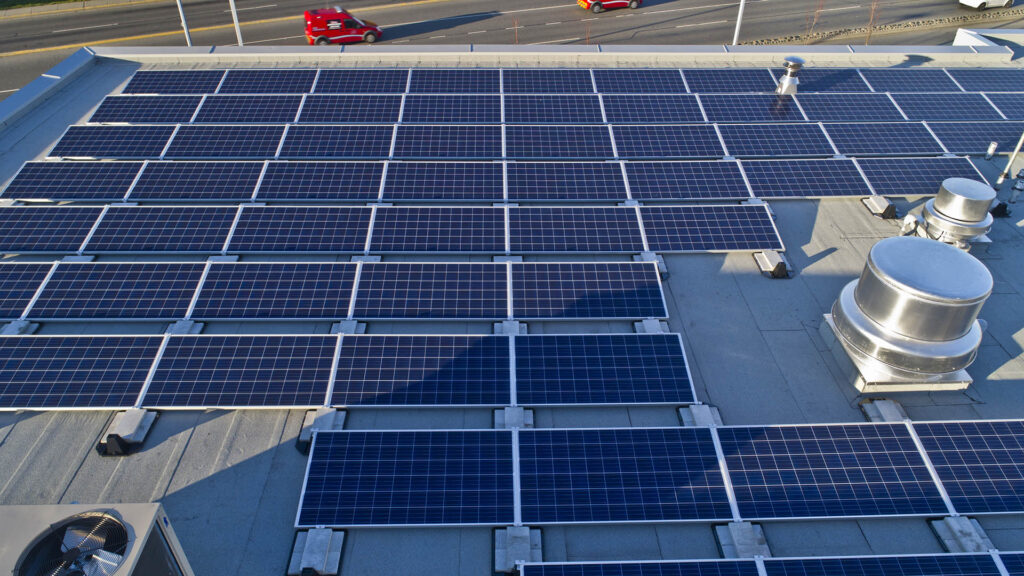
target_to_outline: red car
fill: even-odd
[[[633,9],[638,8],[641,4],[643,0],[577,0],[578,5],[587,10],[597,13],[603,12],[605,9],[618,8],[623,8],[627,7]]]
[[[319,9],[305,11],[305,34],[310,44],[323,45],[364,41],[372,44],[382,36],[382,29],[373,22],[361,20],[348,12],[336,7],[332,9]]]

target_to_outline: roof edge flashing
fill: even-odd
[[[0,130],[4,130],[35,108],[43,103],[49,96],[90,67],[96,63],[96,52],[89,48],[82,48],[77,51],[12,95],[0,102]]]

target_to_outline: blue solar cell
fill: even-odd
[[[643,243],[635,209],[631,207],[583,207],[571,208],[549,207],[514,207],[509,209],[509,232],[512,252],[558,252],[563,253],[586,252],[643,252]]]
[[[713,561],[620,563],[552,564],[522,565],[521,576],[758,576],[757,564],[749,560],[717,560]]]
[[[324,405],[338,336],[171,336],[142,402],[146,407],[187,408],[214,407],[289,407],[300,406],[316,407]]]
[[[135,158],[159,158],[174,130],[174,126],[71,126],[49,153],[49,157],[81,157],[130,159]]]
[[[222,158],[273,158],[279,146],[285,128],[281,126],[257,125],[190,125],[179,128],[165,154],[165,158],[194,158],[199,159]]]
[[[413,69],[409,89],[410,93],[440,94],[444,93],[455,94],[500,94],[500,83],[499,70],[493,69]]]
[[[870,89],[860,76],[856,69],[840,68],[802,68],[798,75],[800,93],[813,92],[868,92]],[[776,77],[780,77],[784,74],[785,70],[781,68],[773,69],[773,73]]]
[[[346,406],[453,406],[476,405],[501,406],[509,404],[511,380],[509,338],[497,336],[347,336],[343,339],[331,404]]]
[[[349,263],[238,263],[234,264],[212,264],[196,301],[192,317],[198,319],[340,319],[347,318],[357,265]]]
[[[1024,511],[1024,422],[1018,421],[991,422],[914,423],[914,428],[956,511],[962,514],[1016,512]]]
[[[539,159],[551,160],[558,159],[573,159],[588,160],[613,158],[614,154],[608,129],[604,126],[561,126],[539,125],[512,125],[506,127],[506,155],[510,158]]]
[[[747,124],[745,125],[721,125],[719,128],[729,154],[738,157],[828,156],[832,156],[835,152],[818,124]]]
[[[682,70],[691,92],[700,93],[760,92],[773,92],[776,88],[777,84],[769,70],[761,68],[757,69],[709,69],[690,69]]]
[[[897,123],[872,123],[826,124],[825,128],[837,148],[841,154],[864,155],[904,155],[943,154],[942,148],[924,125],[918,122],[908,123],[909,122]]]
[[[996,69],[990,68],[960,69],[952,68],[947,71],[966,91],[993,92],[1024,92],[1024,70],[1004,68]]]
[[[209,95],[204,101],[194,121],[198,123],[245,123],[249,124],[290,123],[294,121],[303,98],[298,95],[245,95],[239,96]]]
[[[615,123],[656,123],[701,122],[705,120],[695,95],[669,94],[667,95],[603,95],[603,102],[608,121]]]
[[[644,404],[653,403],[686,404],[695,400],[680,338],[673,334],[630,334],[626,335],[583,334],[558,336],[540,335],[515,337],[517,402],[522,405],[595,404]]]
[[[497,95],[417,95],[413,94],[406,97],[401,121],[411,123],[501,123],[501,97]]]
[[[959,154],[985,154],[991,141],[997,142],[999,152],[1008,152],[1014,149],[1024,129],[1024,122],[931,122],[927,124],[950,153]]]
[[[787,559],[766,559],[765,564],[766,576],[978,576],[999,576],[999,571],[990,555],[945,555],[919,556],[866,557]]]
[[[77,252],[102,211],[102,208],[56,207],[2,207],[0,211],[0,253],[53,252]]]
[[[350,158],[383,159],[388,157],[394,130],[393,126],[344,126],[296,125],[290,127],[280,152],[280,158]]]
[[[93,114],[89,121],[93,123],[170,123],[189,122],[199,104],[201,97],[197,96],[107,96]]]
[[[643,200],[685,200],[748,199],[750,195],[736,161],[696,161],[694,162],[630,162],[625,165],[631,194],[634,199]]]
[[[690,206],[653,206],[641,207],[641,215],[650,250],[657,252],[672,252],[748,250],[784,250],[782,243],[766,205],[694,205]]]
[[[716,122],[780,122],[803,121],[804,118],[791,96],[739,94],[701,94],[699,98],[709,121]]]
[[[123,319],[173,320],[183,318],[202,275],[204,265],[200,263],[185,263],[139,264],[129,263],[107,264],[65,264],[58,266],[29,312],[28,317],[34,319]]]
[[[388,166],[383,195],[384,200],[490,201],[494,202],[503,200],[503,177],[501,164],[480,162],[475,163],[455,162],[391,162]]]
[[[314,89],[314,93],[350,93],[385,94],[401,93],[405,91],[410,71],[401,69],[375,69],[355,68],[353,69],[321,69]]]
[[[936,194],[943,180],[954,177],[985,181],[967,158],[865,158],[857,161],[877,195],[911,196],[930,195]]]
[[[23,264],[8,263],[0,265],[0,318],[11,319],[16,319],[21,316],[51,268],[51,264]]]
[[[809,120],[840,121],[870,121],[891,120],[895,121],[904,120],[903,116],[886,94],[826,94],[802,94],[796,97]]]
[[[813,517],[945,514],[947,509],[907,428],[902,424],[876,424],[872,425],[845,425],[719,428],[718,432],[741,516],[746,519]]]
[[[599,123],[603,121],[601,110],[601,103],[596,95],[504,95],[505,121],[509,123]]]
[[[147,165],[131,193],[131,200],[211,200],[238,201],[251,199],[263,167],[263,163],[253,162],[154,162]]]
[[[53,337],[20,336],[0,338],[0,408],[126,408],[134,406],[160,346],[161,337],[144,337],[65,336]]]
[[[123,199],[142,165],[137,162],[27,162],[21,169],[0,196],[13,199],[90,200],[104,200],[113,201]]]
[[[398,121],[401,107],[401,97],[396,95],[309,95],[304,102],[299,122],[304,123],[389,123]]]
[[[659,125],[647,126],[617,125],[614,129],[618,155],[623,158],[717,158],[725,155],[714,127],[709,125]]]
[[[502,138],[501,127],[496,125],[471,126],[453,125],[399,125],[394,152],[394,157],[415,159],[424,158],[447,159],[487,159],[500,158],[502,150],[501,142]]]
[[[432,264],[410,263],[364,263],[357,291],[354,317],[364,319],[502,319],[507,317],[507,287],[506,266],[502,264],[480,263],[444,263]]]
[[[667,313],[657,270],[651,263],[519,263],[512,266],[513,316],[520,319],[543,318],[631,318],[666,317]]]
[[[228,252],[364,252],[372,210],[367,207],[318,206],[314,207],[244,207],[228,246]]]
[[[952,92],[959,91],[960,88],[943,69],[922,69],[865,69],[861,72],[876,92]]]
[[[438,207],[377,207],[370,246],[370,252],[505,252],[505,233],[504,210],[500,208]]]
[[[624,429],[520,430],[519,437],[522,513],[523,522],[531,524],[555,524],[559,523],[730,519],[731,513],[712,437],[708,429],[686,428],[633,428]]]
[[[807,198],[845,196],[871,196],[871,191],[852,160],[788,160],[744,161],[743,166],[755,198]]]
[[[316,75],[316,70],[296,70],[290,69],[260,70],[230,69],[217,92],[221,94],[233,93],[250,94],[270,94],[274,93],[295,94],[310,92]]]
[[[238,209],[233,207],[111,207],[105,214],[85,248],[89,252],[220,252]]]
[[[514,499],[511,432],[499,430],[475,431],[403,431],[393,432],[359,431],[319,432],[314,440],[297,519],[297,526],[438,525],[504,525],[514,522]]]
[[[998,108],[1007,119],[1014,120],[1024,120],[1024,94],[1016,93],[993,93],[987,95],[988,99]]]
[[[1001,120],[1002,116],[981,94],[967,93],[905,93],[893,94],[893,98],[909,119],[914,120]]]
[[[594,93],[594,88],[590,73],[588,69],[540,69],[518,68],[516,69],[504,69],[503,74],[503,89],[506,94],[555,94]]]
[[[608,69],[594,69],[593,73],[598,92],[605,94],[675,94],[688,92],[679,69],[626,69],[610,68]]]
[[[338,162],[271,162],[268,167],[260,184],[258,195],[258,200],[374,200],[378,197],[383,167],[382,163]]]
[[[1024,576],[1024,554],[1008,554],[1002,553],[1000,557],[1007,571],[1010,576]]]
[[[625,200],[627,195],[621,169],[617,163],[510,163],[507,166],[509,201],[532,201],[541,200],[564,201],[591,200],[595,201],[610,200]]]
[[[140,71],[136,72],[126,87],[121,91],[125,94],[203,94],[215,91],[225,73],[223,70],[161,70],[157,71]]]

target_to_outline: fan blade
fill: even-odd
[[[120,555],[101,550],[82,562],[83,573],[87,576],[113,576],[124,558]]]
[[[106,527],[104,522],[93,526],[73,525],[67,527],[63,537],[62,548],[65,551],[73,549],[78,549],[86,551],[92,551],[102,548],[106,540]]]

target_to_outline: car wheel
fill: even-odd
[[[1013,0],[1006,0],[1002,7],[1005,8],[1009,8],[1013,6]]]
[[[629,3],[629,8],[631,9],[635,9],[639,7],[639,0],[631,0]]]
[[[591,8],[591,11],[596,14],[603,12],[603,6],[599,3],[594,3]]]
[[[316,39],[315,44],[323,46],[324,45],[329,45],[330,43],[329,39],[327,37],[321,36]]]
[[[982,2],[984,3],[979,4],[977,8],[978,12],[979,11],[985,10],[987,6],[986,3]]]
[[[377,39],[377,35],[371,32],[365,34],[364,39],[365,43],[374,43]]]

